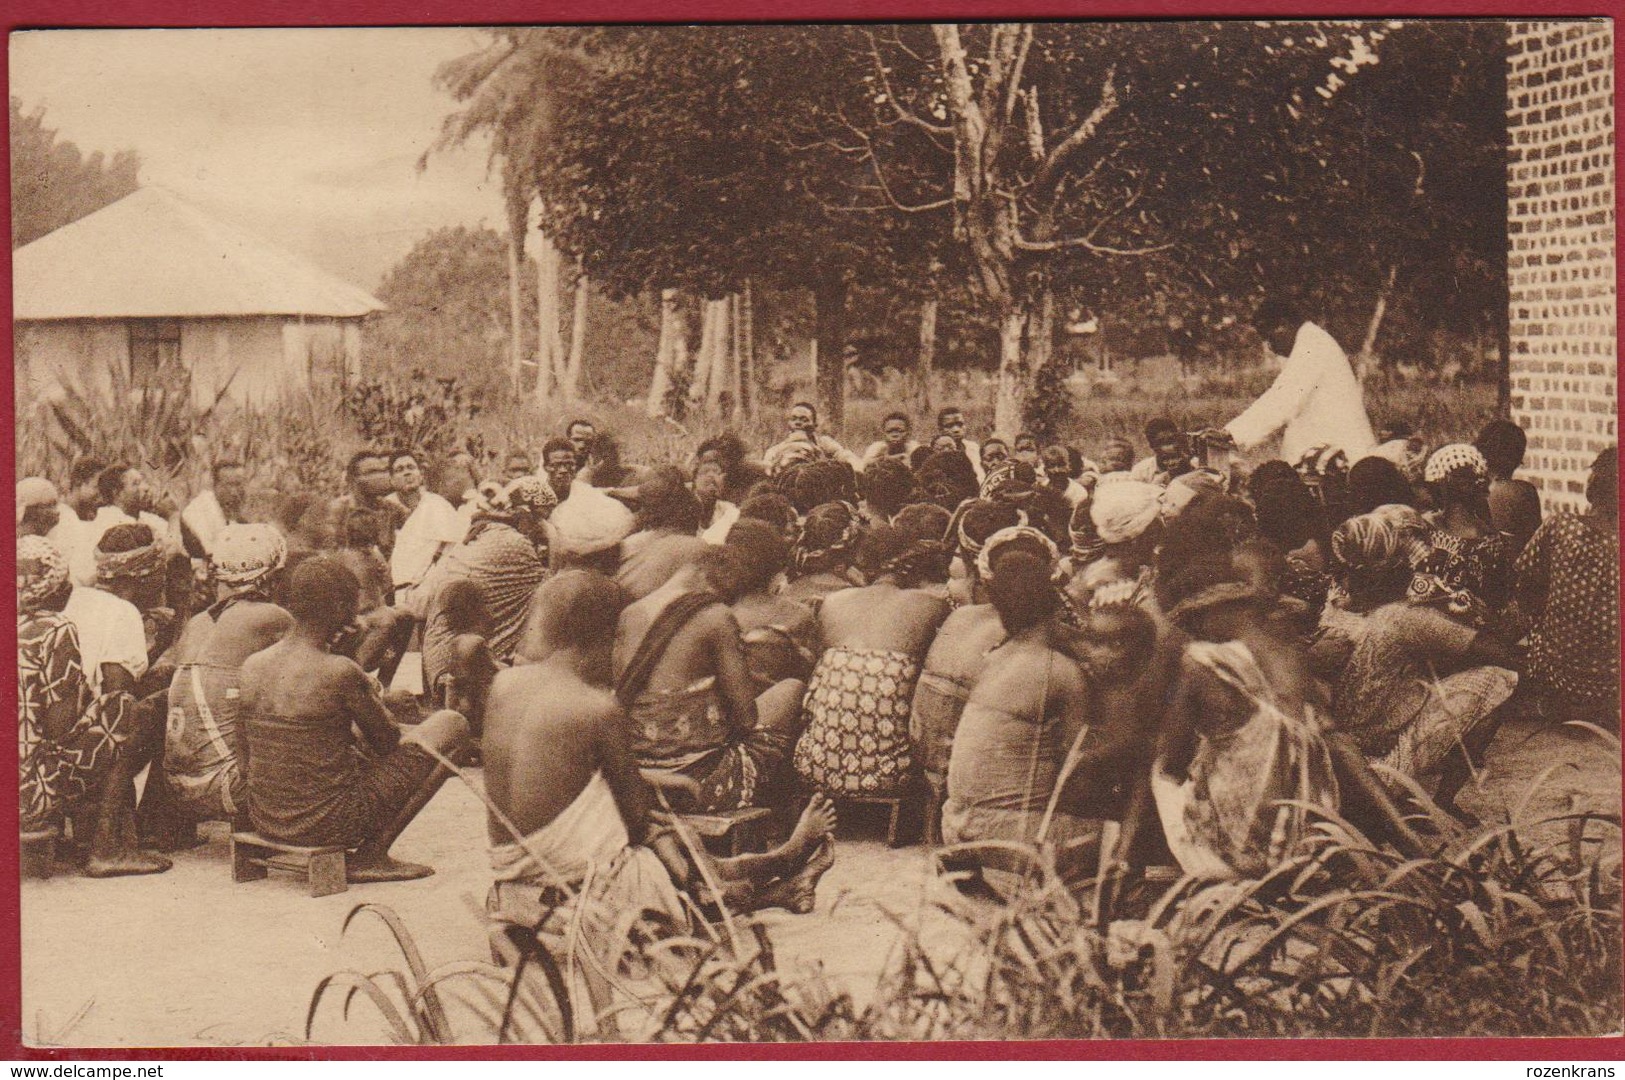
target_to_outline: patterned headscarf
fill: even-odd
[[[975,558],[980,554],[987,539],[1003,528],[1026,523],[1026,515],[1009,503],[984,499],[974,499],[961,504],[950,527],[950,537],[968,568],[974,565]]]
[[[1090,503],[1090,517],[1101,540],[1108,545],[1131,541],[1142,535],[1158,518],[1161,508],[1161,489],[1152,484],[1130,479],[1108,484],[1103,482],[1097,489]]]
[[[992,578],[991,563],[996,550],[1012,542],[1027,541],[1035,543],[1044,550],[1052,572],[1059,559],[1059,552],[1055,544],[1041,531],[1028,525],[1022,524],[1001,529],[990,536],[976,556],[976,570],[984,582]]]
[[[1415,509],[1401,504],[1389,504],[1345,521],[1337,527],[1331,538],[1331,553],[1335,561],[1348,570],[1396,570],[1413,565],[1423,544],[1422,537],[1428,524]]]
[[[1467,470],[1475,483],[1487,484],[1489,478],[1488,465],[1481,452],[1471,444],[1457,443],[1441,447],[1430,456],[1425,467],[1424,478],[1427,483],[1438,483],[1459,470]]]
[[[546,479],[535,475],[525,475],[512,480],[493,501],[493,509],[501,513],[517,516],[527,513],[537,513],[548,510],[558,505],[559,499]]]
[[[16,568],[19,612],[36,611],[42,603],[54,596],[69,582],[69,569],[67,559],[54,544],[42,537],[29,536],[18,539],[16,555]]]
[[[218,581],[234,589],[247,589],[258,584],[285,564],[287,552],[286,540],[277,528],[268,524],[228,524],[219,531],[211,558]]]
[[[123,580],[142,580],[164,571],[166,561],[164,549],[157,542],[151,529],[143,524],[128,524],[114,527],[104,534],[94,553],[98,585],[104,585]],[[128,535],[137,531],[146,538],[146,542],[127,550],[117,551],[104,550],[115,537]]]
[[[988,470],[980,488],[979,497],[983,499],[992,499],[1012,490],[1023,491],[1031,487],[1034,478],[1024,476],[1018,466],[1025,465],[1028,473],[1033,472],[1030,464],[1009,459]]]

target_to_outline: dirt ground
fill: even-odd
[[[422,882],[353,886],[343,894],[313,899],[287,874],[237,886],[231,882],[224,826],[209,825],[209,843],[177,856],[173,871],[155,877],[100,881],[67,876],[22,883],[21,908],[24,1039],[32,1045],[117,1046],[261,1044],[301,1038],[312,990],[323,977],[341,968],[372,972],[403,966],[383,924],[363,919],[341,936],[344,917],[360,902],[387,905],[402,917],[430,966],[489,955],[478,914],[488,885],[482,805],[469,789],[453,780],[407,831],[394,850],[403,858],[434,864],[438,874]],[[933,882],[925,848],[887,849],[871,822],[844,830],[813,915],[766,915],[781,965],[816,965],[863,1001],[871,990],[898,935],[882,908],[906,918],[916,917]],[[1498,737],[1477,790],[1462,802],[1486,820],[1501,820],[1541,780],[1524,811],[1525,819],[1577,807],[1619,813],[1620,771],[1616,753],[1591,734],[1508,726]],[[321,1042],[379,1042],[382,1031],[359,1005],[350,1024],[323,1023],[316,1033]]]

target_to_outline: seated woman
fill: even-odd
[[[750,674],[737,620],[728,605],[736,596],[740,556],[728,546],[703,545],[698,562],[685,565],[664,584],[622,610],[613,655],[616,695],[633,726],[632,749],[641,770],[692,788],[680,808],[704,812],[780,803],[783,765],[797,733],[803,683],[787,678],[758,693]]]
[[[795,748],[795,769],[805,782],[834,796],[890,796],[900,794],[911,781],[912,751],[909,741],[909,712],[921,663],[932,640],[950,610],[946,601],[917,589],[922,562],[932,557],[906,534],[888,525],[865,535],[859,550],[859,564],[872,584],[831,594],[820,611],[819,624],[825,651],[814,670],[804,706],[805,728]]]
[[[67,558],[49,541],[36,535],[19,538],[16,553],[18,617],[19,809],[23,832],[60,827],[65,818],[83,808],[96,813],[85,874],[98,877],[159,873],[170,869],[171,861],[154,852],[134,849],[134,778],[162,748],[163,711],[138,709],[128,692],[120,688],[93,695],[83,669],[75,626],[62,613],[73,587]]]
[[[391,721],[375,683],[342,650],[353,636],[360,586],[353,574],[332,559],[317,557],[301,563],[290,580],[289,608],[295,622],[282,641],[248,658],[242,665],[238,759],[247,781],[248,814],[255,829],[270,839],[303,846],[339,845],[355,850],[346,869],[352,883],[428,877],[432,868],[390,859],[389,848],[451,773],[434,755],[455,756],[462,751],[470,734],[464,717],[445,709],[402,735]]]
[[[789,565],[790,547],[768,523],[750,519],[736,522],[725,542],[738,556],[738,600],[731,606],[740,629],[750,674],[759,692],[787,678],[805,682],[821,649],[816,618],[806,606],[778,595],[773,589]]]
[[[1522,613],[1531,620],[1526,678],[1546,717],[1551,721],[1586,720],[1617,731],[1619,724],[1620,660],[1617,450],[1611,446],[1596,457],[1585,489],[1589,506],[1585,514],[1559,513],[1540,526],[1518,561],[1517,598]]]
[[[992,571],[988,589],[1002,636],[969,692],[953,740],[947,768],[947,801],[942,814],[943,839],[950,844],[1002,841],[1050,847],[1056,868],[1067,881],[1083,876],[1097,852],[1101,829],[1098,820],[1077,817],[1054,800],[1068,755],[1089,723],[1090,686],[1084,664],[1056,646],[1050,625],[1060,605],[1050,581],[1052,561],[1023,548],[1006,554]]]
[[[1169,617],[1191,636],[1173,700],[1166,715],[1152,785],[1166,841],[1185,873],[1217,878],[1258,876],[1292,854],[1313,820],[1313,806],[1334,815],[1340,808],[1337,775],[1302,653],[1270,631],[1269,612],[1223,550],[1204,560],[1178,568],[1177,580],[1164,580],[1161,591],[1170,600]]]
[[[485,745],[486,789],[494,810],[487,823],[495,881],[486,906],[501,923],[535,928],[545,913],[545,892],[580,888],[594,869],[595,896],[609,903],[585,911],[586,916],[641,913],[665,929],[686,928],[687,914],[680,892],[701,903],[718,901],[735,912],[782,906],[800,914],[812,911],[817,881],[833,862],[834,808],[817,795],[807,805],[788,842],[770,852],[712,861],[697,843],[684,845],[656,812],[656,795],[638,771],[624,711],[607,686],[619,590],[606,577],[586,571],[565,571],[538,590],[549,617],[535,627],[537,661],[501,672],[492,689]],[[707,879],[717,882],[723,895],[713,897],[706,888]]]
[[[1516,689],[1519,659],[1511,648],[1442,610],[1412,587],[1413,536],[1391,509],[1346,520],[1332,536],[1334,559],[1344,573],[1348,600],[1343,630],[1354,643],[1334,690],[1333,709],[1339,730],[1352,737],[1366,756],[1417,779],[1444,809],[1452,809],[1454,797],[1470,774],[1467,760],[1454,752],[1461,743],[1474,755],[1486,747],[1499,721],[1495,713]]]
[[[558,502],[547,482],[533,476],[522,476],[497,494],[490,509],[478,511],[467,539],[447,552],[429,571],[420,587],[426,598],[422,653],[424,687],[433,689],[452,663],[451,640],[461,632],[447,623],[441,594],[449,582],[461,580],[476,586],[491,621],[487,644],[493,659],[500,664],[510,662],[521,636],[533,592],[548,574],[548,518]]]
[[[1513,560],[1511,541],[1494,526],[1488,503],[1490,484],[1488,466],[1479,450],[1468,444],[1452,444],[1435,451],[1426,464],[1425,478],[1439,509],[1426,514],[1430,527],[1425,537],[1427,547],[1414,567],[1416,575],[1412,588],[1432,601],[1446,603],[1476,629],[1493,627],[1511,596]]]
[[[187,843],[186,830],[201,820],[227,820],[247,824],[246,783],[235,752],[238,737],[241,667],[250,656],[278,642],[293,623],[292,617],[270,599],[274,581],[286,558],[286,543],[278,530],[271,525],[229,524],[218,532],[210,559],[220,595],[217,602],[190,620],[175,647],[176,668],[168,695],[168,720],[164,752],[149,780],[141,805],[144,823],[160,832],[167,843]]]
[[[831,502],[814,507],[807,515],[793,551],[788,583],[780,593],[782,598],[805,604],[816,616],[825,598],[835,592],[849,588],[858,583],[852,571],[852,558],[862,531],[860,514],[849,503]]]

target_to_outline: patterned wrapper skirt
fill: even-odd
[[[908,782],[912,764],[909,724],[911,705],[920,665],[915,659],[901,652],[834,647],[826,651],[812,674],[803,706],[805,726],[793,754],[796,771],[805,781],[834,796],[892,796],[900,793]]]

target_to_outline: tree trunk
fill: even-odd
[[[1028,321],[1028,312],[1022,304],[1012,304],[1000,318],[1000,359],[994,419],[994,431],[1002,437],[1011,438],[1021,430],[1022,408],[1030,378],[1030,369],[1023,351],[1023,337]]]
[[[831,275],[820,280],[815,287],[815,397],[822,429],[831,433],[841,434],[844,426],[845,382],[844,353],[848,285],[844,275]]]
[[[509,359],[514,392],[517,399],[523,394],[522,377],[524,359],[523,342],[524,311],[522,274],[525,216],[510,214],[508,244],[509,314]]]
[[[721,396],[728,384],[729,334],[729,297],[706,301],[707,314],[712,324],[711,353],[707,366],[708,372],[705,400],[707,408],[713,415],[720,411]]]
[[[545,403],[551,399],[562,376],[565,358],[560,326],[559,290],[560,286],[560,254],[545,232],[541,237],[541,248],[538,259],[537,303],[538,319],[538,370],[535,394],[538,402]]]
[[[921,302],[920,315],[917,378],[921,408],[926,414],[932,410],[932,385],[936,344],[936,333],[939,304],[938,298],[933,295]]]
[[[741,398],[739,402],[740,416],[753,417],[755,413],[757,375],[754,350],[754,299],[751,281],[747,278],[744,282],[740,299],[739,333],[741,342],[740,384]]]
[[[1360,349],[1355,361],[1354,369],[1357,380],[1364,386],[1371,367],[1375,345],[1397,276],[1397,264],[1392,264],[1388,272],[1384,284],[1379,291],[1377,300]]]
[[[571,329],[570,348],[563,381],[563,395],[566,401],[573,402],[579,398],[585,339],[590,297],[590,280],[578,262]]]
[[[660,327],[653,373],[646,401],[646,414],[651,417],[664,416],[667,411],[667,401],[677,369],[676,361],[685,332],[680,319],[677,290],[668,288],[661,291],[660,308]]]

